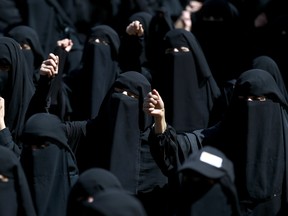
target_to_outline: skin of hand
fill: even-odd
[[[73,41],[71,39],[65,38],[66,39],[58,40],[57,42],[57,46],[61,47],[62,48],[67,52],[71,52],[69,51],[72,49],[73,45]]]
[[[139,21],[135,20],[137,21],[134,21],[128,25],[126,29],[126,33],[129,35],[134,35],[139,37],[143,36],[144,32],[144,30],[142,25]]]
[[[192,23],[191,14],[188,10],[184,10],[181,15],[177,20],[175,23],[175,28],[179,28],[184,29],[187,31],[191,31],[192,27]]]
[[[167,126],[165,118],[165,112],[164,103],[160,95],[157,90],[153,89],[152,91],[148,93],[144,100],[143,107],[143,111],[147,114],[153,116],[155,121],[154,128],[155,133],[158,134],[164,133],[164,130],[165,132]]]
[[[0,130],[4,130],[2,129],[6,128],[5,121],[4,122],[5,112],[5,102],[4,98],[0,97]]]
[[[55,55],[52,53],[50,53],[47,60],[44,60],[41,65],[40,70],[40,75],[51,77],[55,77],[58,73],[58,71],[59,57]]]
[[[196,0],[192,0],[192,2],[191,0],[187,6],[186,5],[186,10],[192,13],[194,13],[198,11],[202,8],[203,4],[204,3]]]
[[[254,26],[257,28],[265,26],[268,22],[268,21],[267,17],[265,13],[262,13],[258,15],[254,21]]]

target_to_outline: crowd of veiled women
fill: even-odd
[[[114,216],[118,215],[149,216],[241,216],[288,216],[288,95],[286,90],[288,83],[288,15],[285,0],[136,0],[132,1],[14,0],[0,0],[0,216]]]

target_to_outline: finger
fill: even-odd
[[[159,93],[156,89],[154,89],[152,90],[153,94],[155,94],[158,98],[158,100],[162,100],[162,99]]]
[[[55,59],[56,57],[56,55],[52,53],[50,53],[49,52],[48,59]]]
[[[44,64],[47,66],[52,66],[55,70],[57,68],[57,64],[55,60],[52,59],[48,59],[47,62],[46,60]]]
[[[60,58],[56,55],[52,53],[49,53],[48,59],[53,59],[56,63],[57,64],[59,59]]]
[[[45,67],[41,67],[40,71],[42,72],[40,73],[49,77],[51,77],[53,74],[50,69],[49,69]]]

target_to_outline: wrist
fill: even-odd
[[[0,122],[0,130],[2,130],[6,128],[5,122],[1,121]]]
[[[167,124],[165,118],[165,113],[163,109],[163,115],[154,118],[155,123],[154,126],[154,130],[155,134],[160,134],[164,133],[167,127]]]

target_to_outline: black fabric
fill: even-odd
[[[30,117],[27,121],[24,128],[22,137],[23,139],[23,150],[21,156],[21,162],[28,180],[37,215],[49,216],[56,215],[65,215],[68,198],[70,190],[78,178],[78,169],[74,154],[68,144],[65,129],[60,119],[54,115],[46,113],[39,113]]]
[[[5,147],[0,146],[0,164],[1,162],[0,173],[1,177],[0,182],[0,215],[7,216],[36,216],[36,213],[33,204],[26,177],[23,170],[18,158],[16,157],[14,153]]]
[[[26,5],[27,9],[25,11],[25,15],[24,19],[26,24],[34,29],[38,33],[42,46],[45,56],[52,52],[56,44],[57,40],[65,38],[70,38],[75,35],[75,28],[72,21],[67,15],[59,3],[55,0],[26,0]]]
[[[166,193],[164,187],[168,179],[164,176],[152,157],[147,140],[152,123],[152,118],[144,113],[142,109],[144,98],[151,89],[150,83],[140,72],[129,71],[120,74],[107,95],[102,105],[98,116],[87,129],[87,136],[90,144],[85,146],[79,165],[83,163],[88,162],[87,157],[92,164],[85,164],[89,167],[94,166],[104,168],[110,170],[119,180],[123,186],[123,188],[133,194],[138,196],[152,215],[163,215],[163,211],[166,197],[162,194]],[[120,92],[116,88],[129,92],[128,96]],[[136,97],[130,97],[131,92]]]
[[[108,190],[102,192],[98,194],[93,197],[93,202],[83,202],[82,213],[78,215],[85,216],[125,216],[133,216],[137,215],[141,216],[145,216],[147,215],[143,206],[139,200],[133,196],[123,191],[115,190]]]
[[[164,0],[152,0],[154,1],[148,0],[134,0],[136,1],[124,0],[121,1],[117,0],[113,0],[112,3],[113,11],[115,11],[114,13],[114,17],[112,20],[112,26],[116,28],[117,28],[117,32],[122,36],[125,32],[126,24],[130,17],[134,14],[138,12],[146,12],[152,15],[154,15],[155,11],[159,9],[161,6],[161,2]]]
[[[97,131],[95,146],[95,158],[98,162],[97,164],[105,168],[110,170],[118,177],[124,188],[136,194],[138,186],[137,182],[139,177],[141,156],[140,157],[141,141],[146,138],[142,136],[143,132],[152,124],[152,119],[143,113],[142,108],[143,99],[150,89],[150,84],[144,76],[137,72],[131,71],[120,74],[107,95],[100,110],[99,115],[95,122],[96,131]],[[139,97],[138,99],[129,97],[115,91],[115,87],[121,88],[133,93]],[[123,173],[124,166],[127,173]],[[129,163],[129,161],[136,161],[133,163]],[[96,132],[91,131],[91,135]]]
[[[250,211],[254,214],[267,215],[277,215],[285,206],[281,204],[287,202],[287,181],[286,177],[287,173],[286,169],[287,165],[286,153],[287,145],[287,104],[281,92],[272,76],[268,72],[258,69],[252,69],[241,74],[236,83],[230,106],[226,116],[222,123],[223,130],[222,145],[219,144],[225,153],[234,163],[236,179],[235,182],[241,201],[246,212]],[[244,100],[238,97],[244,97],[251,96],[265,96],[267,101],[250,101]]]
[[[178,173],[180,176],[179,210],[179,215],[240,215],[240,208],[237,191],[234,182],[234,168],[232,163],[222,152],[215,148],[209,146],[205,146],[201,150],[193,152],[184,162],[180,168],[179,166]],[[205,207],[209,204],[209,208]]]
[[[197,12],[192,14],[192,32],[199,41],[211,69],[211,71],[219,87],[222,88],[225,81],[237,78],[239,74],[243,71],[243,66],[245,62],[250,54],[247,50],[247,45],[244,39],[244,33],[243,28],[240,24],[240,14],[236,7],[228,1],[224,0],[204,0],[201,9]]]
[[[277,63],[271,57],[267,56],[259,56],[255,58],[254,58],[252,62],[252,68],[265,70],[271,74],[275,80],[284,97],[285,97],[286,102],[288,105],[288,94],[286,88],[285,82],[284,82],[282,74],[283,74],[280,70]]]
[[[235,184],[239,198],[241,209],[245,214],[260,215],[287,215],[287,160],[286,156],[287,152],[287,104],[285,99],[272,76],[266,71],[259,69],[251,69],[241,74],[236,82],[230,104],[222,121],[212,127],[193,131],[194,138],[194,142],[200,143],[204,146],[213,146],[221,150],[234,165],[235,177]],[[154,157],[158,164],[164,172],[171,176],[175,171],[185,156],[189,155],[191,143],[189,143],[169,125],[167,129],[163,134],[156,136],[150,133],[151,150]],[[265,100],[255,100],[256,97],[265,97]],[[251,96],[254,100],[247,100]]]
[[[76,216],[80,215],[82,208],[82,202],[89,199],[91,197],[106,190],[112,190],[110,189],[119,190],[123,190],[122,186],[118,179],[110,171],[100,168],[92,168],[83,172],[79,177],[77,181],[73,186],[69,194],[69,199],[67,205],[67,216],[71,216],[75,215]]]
[[[1,98],[2,96],[5,100],[5,121],[6,125],[10,130],[12,134],[14,140],[18,145],[18,139],[20,134],[21,134],[24,123],[25,115],[32,96],[35,90],[30,71],[28,71],[26,61],[24,56],[20,49],[20,45],[13,39],[8,37],[0,37],[0,59],[5,59],[12,67],[11,71],[9,71],[8,83],[5,92],[2,92]]]
[[[20,45],[26,44],[30,46],[31,50],[22,50],[24,53],[28,66],[33,78],[33,81],[36,85],[39,78],[39,70],[43,60],[44,60],[44,51],[43,51],[41,42],[37,33],[34,29],[28,26],[24,25],[20,25],[13,28],[9,31],[7,32],[7,36],[12,38],[17,41]]]
[[[62,48],[58,46],[57,45],[53,53],[59,57],[58,72],[56,76],[51,79],[50,88],[48,93],[46,97],[47,104],[47,108],[49,112],[49,113],[57,115],[61,120],[68,120],[72,112],[73,112],[71,103],[69,95],[68,95],[70,90],[71,91],[64,81],[65,66],[67,62],[67,59],[69,55],[69,53]]]
[[[162,51],[163,58],[161,59],[162,69],[156,72],[153,77],[154,88],[158,90],[162,98],[165,102],[165,106],[167,122],[173,126],[176,130],[184,132],[191,131],[197,129],[204,128],[216,122],[220,117],[221,108],[217,107],[221,96],[220,91],[214,79],[202,50],[197,40],[192,33],[182,29],[175,29],[168,32],[164,39],[164,47]],[[189,48],[189,52],[177,52],[165,53],[165,50],[183,47]],[[216,108],[220,112],[216,114]],[[211,117],[214,115],[220,115],[217,117]]]
[[[143,28],[144,32],[143,36],[132,35],[124,34],[121,38],[121,44],[119,50],[119,61],[122,72],[129,71],[136,71],[141,72],[151,83],[152,79],[151,74],[149,71],[150,70],[146,52],[149,35],[149,27],[152,17],[151,13],[145,12],[137,12],[130,17],[127,26],[134,21],[139,21]]]
[[[174,25],[169,12],[165,8],[161,8],[156,11],[151,20],[150,23],[148,32],[149,36],[147,43],[147,48],[146,53],[149,66],[152,71],[152,73],[157,73],[157,71],[162,67],[161,62],[159,62],[159,55],[160,57],[163,50],[163,39],[166,33],[170,30],[174,29]],[[152,85],[154,85],[154,80],[152,80]]]
[[[74,78],[72,90],[76,92],[75,96],[72,100],[73,111],[75,116],[73,118],[77,120],[90,119],[95,118],[98,114],[102,102],[106,94],[111,87],[118,75],[120,71],[118,64],[118,52],[120,44],[120,39],[116,31],[108,25],[97,25],[92,28],[83,51],[82,64],[82,68]],[[95,42],[96,38],[100,40],[100,44]],[[102,43],[104,40],[106,44]]]
[[[12,28],[12,27],[23,23],[23,19],[21,15],[20,5],[19,5],[18,1],[12,0],[2,0],[0,4],[0,35],[3,36],[7,30],[7,29]]]

